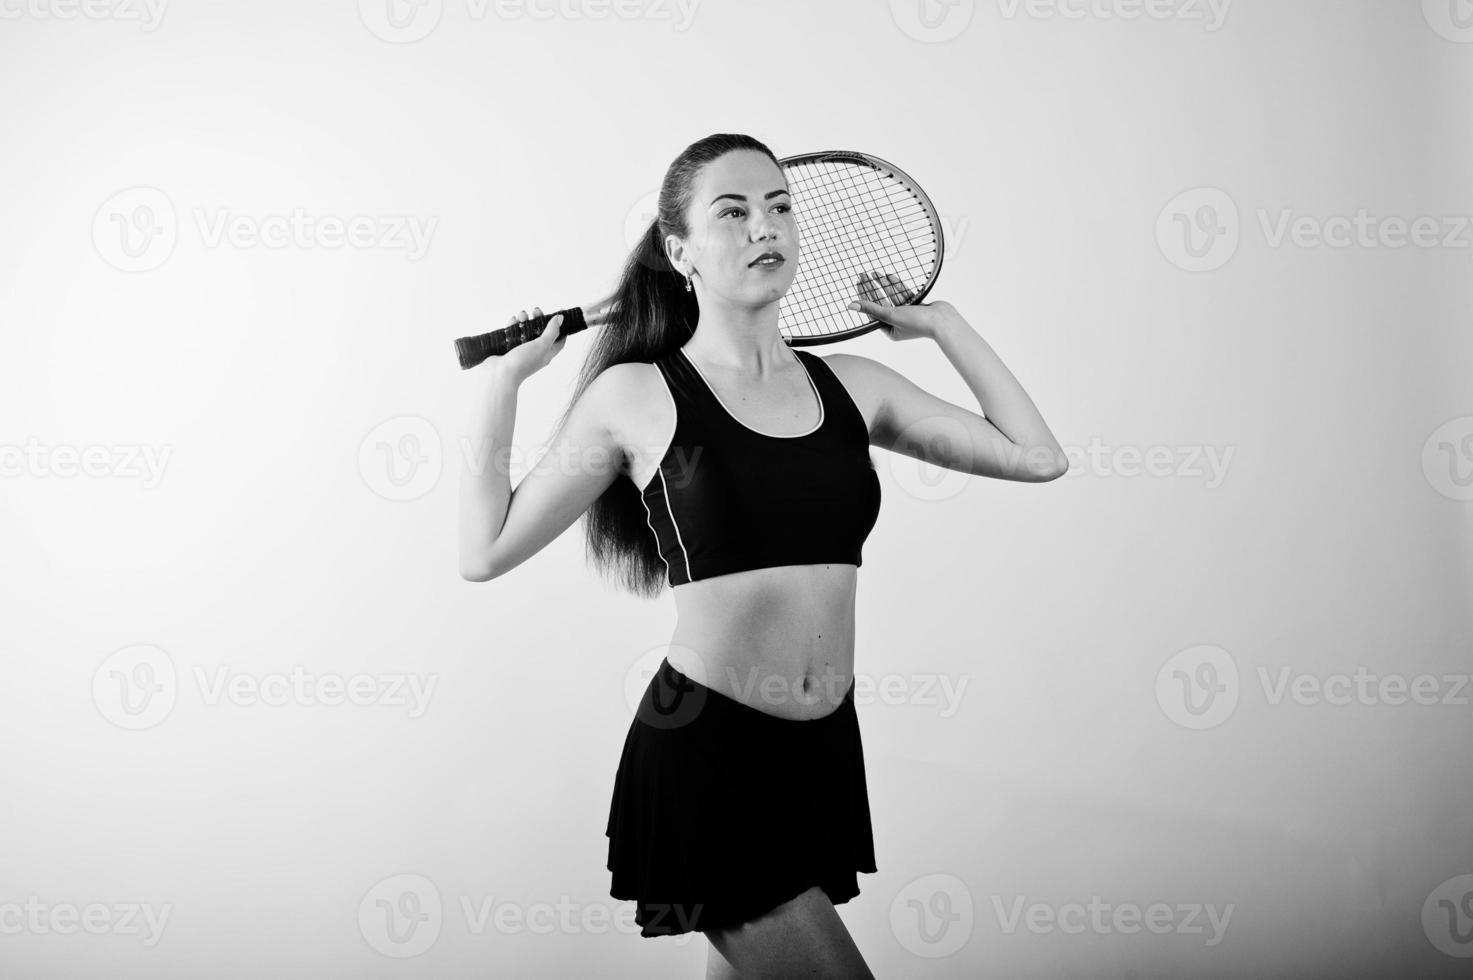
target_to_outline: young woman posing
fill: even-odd
[[[802,244],[783,172],[769,148],[748,136],[717,134],[688,146],[670,166],[660,189],[659,213],[624,267],[611,320],[598,330],[548,455],[513,490],[503,464],[462,476],[460,548],[461,576],[478,583],[508,573],[586,514],[587,551],[601,570],[616,572],[630,591],[652,598],[672,586],[678,618],[668,654],[651,681],[625,739],[607,824],[612,897],[633,900],[644,937],[701,931],[711,943],[706,977],[872,977],[834,906],[859,894],[856,872],[874,873],[875,863],[861,741],[853,697],[855,598],[861,547],[878,516],[881,492],[870,445],[971,474],[1032,483],[1051,481],[1068,469],[1063,452],[1026,392],[988,345],[949,303],[902,306],[861,301],[859,307],[896,340],[926,338],[938,344],[977,398],[984,415],[937,398],[877,361],[846,352],[820,356],[788,346],[779,333],[779,304],[798,267]],[[564,348],[556,319],[540,337],[478,367],[469,437],[495,460],[511,447],[518,389]]]

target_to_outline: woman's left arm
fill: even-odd
[[[1067,457],[1028,394],[992,348],[948,302],[903,306],[858,301],[855,308],[881,322],[881,329],[893,340],[932,338],[960,374],[979,403],[982,415],[933,395],[889,367],[858,355],[831,355],[855,362],[851,369],[877,396],[871,443],[950,469],[1023,482],[1048,482],[1068,472]]]

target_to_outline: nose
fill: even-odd
[[[777,238],[780,231],[780,225],[772,215],[766,214],[756,226],[756,241],[765,241]]]

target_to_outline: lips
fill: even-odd
[[[764,264],[764,260],[775,258],[776,262],[767,264],[774,266],[779,265],[785,262],[785,258],[781,253],[774,251],[770,251],[763,254],[749,264],[749,267],[756,267]]]

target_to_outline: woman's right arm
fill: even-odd
[[[604,371],[587,386],[548,450],[514,490],[510,485],[510,463],[518,390],[525,379],[545,365],[563,348],[559,321],[557,329],[550,324],[543,334],[503,355],[489,358],[476,368],[461,481],[459,557],[460,575],[468,581],[484,582],[513,569],[556,538],[594,502],[622,472],[622,450],[612,428],[632,375],[619,364]]]

